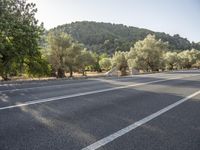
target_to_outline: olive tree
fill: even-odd
[[[168,44],[159,40],[158,41],[155,37],[155,35],[147,35],[147,36],[144,40],[136,42],[134,45],[134,47],[130,49],[130,51],[128,55],[128,60],[129,68],[135,68],[139,70],[152,71],[158,71],[159,69],[163,69],[164,65],[163,56],[164,52],[167,48]]]
[[[115,53],[112,58],[112,67],[116,67],[121,73],[122,77],[124,75],[126,75],[126,71],[128,67],[126,56],[126,53],[124,52],[119,51],[115,52]]]
[[[179,60],[177,52],[169,52],[171,51],[167,52],[164,54],[165,65],[166,69],[170,70],[177,69],[178,68]]]
[[[192,65],[194,65],[199,59],[200,61],[200,52],[197,50],[194,49],[190,50],[186,50],[179,53],[178,56],[180,60],[180,67],[182,68],[186,68],[188,69],[192,67]]]
[[[65,73],[67,66],[66,68],[66,64],[69,60],[68,61],[67,50],[70,49],[72,46],[72,40],[73,40],[70,35],[63,33],[58,32],[56,33],[49,33],[48,38],[49,45],[50,49],[50,59],[49,59],[52,66],[56,71],[57,73],[57,77],[60,78],[65,77]]]
[[[85,49],[83,50],[82,50],[79,56],[78,55],[76,62],[77,60],[77,67],[80,71],[81,70],[83,76],[86,76],[86,67],[92,66],[95,62],[95,58],[93,56],[91,52]]]
[[[102,58],[99,62],[101,69],[108,71],[110,68],[111,70],[111,64],[112,66],[111,59],[109,58]]]

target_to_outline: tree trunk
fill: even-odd
[[[23,58],[20,62],[19,73],[20,76],[24,75],[23,74],[23,66],[24,62]]]
[[[64,78],[65,76],[65,72],[62,68],[58,68],[57,73],[57,78]]]
[[[119,71],[121,71],[121,76],[125,76],[126,74],[126,68],[123,68]]]
[[[6,73],[2,75],[3,80],[6,81],[10,80],[10,78],[8,78],[8,74]]]
[[[169,70],[173,70],[173,64],[168,64],[170,65]]]
[[[86,73],[85,68],[84,66],[81,70],[82,72],[82,76],[86,76]]]
[[[73,77],[73,70],[72,66],[69,67],[70,75],[69,77]]]

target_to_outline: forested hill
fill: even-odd
[[[200,45],[196,43],[191,43],[185,38],[180,37],[178,34],[171,36],[168,34],[153,31],[141,28],[131,27],[126,26],[121,24],[101,23],[95,22],[84,21],[80,22],[73,22],[75,23],[61,25],[57,27],[50,30],[51,31],[61,31],[66,33],[71,34],[74,39],[84,44],[88,49],[99,52],[105,52],[111,55],[114,51],[119,50],[124,51],[128,51],[130,48],[136,41],[144,39],[148,34],[155,34],[157,39],[161,39],[164,41],[168,41],[169,43],[169,48],[172,50],[182,50],[189,49],[193,48],[200,49]]]

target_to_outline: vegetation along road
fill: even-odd
[[[200,150],[200,57],[199,26],[198,19],[199,9],[195,6],[199,6],[195,0],[186,3],[178,2],[170,2],[146,1],[141,2],[131,1],[123,2],[111,0],[91,1],[61,1],[17,0],[0,0],[0,150],[135,150]],[[48,20],[53,21],[54,25],[48,27]],[[42,20],[38,18],[43,11],[45,15]],[[92,79],[91,74],[100,77]],[[137,17],[141,23],[136,23]],[[74,15],[75,19],[68,20]],[[97,19],[90,19],[90,15]],[[146,12],[147,19],[143,18]],[[86,17],[81,16],[86,12]],[[151,19],[148,14],[153,14]],[[120,17],[120,13],[126,16]],[[107,20],[110,15],[111,21]],[[60,16],[55,18],[56,14]],[[131,7],[123,7],[126,5]],[[125,18],[125,22],[121,21]]]
[[[190,71],[180,71],[147,75],[138,75],[116,78],[101,78],[81,80],[65,80],[43,81],[35,83],[11,84],[5,84],[0,86],[0,149],[5,150],[88,150],[131,150],[135,149],[140,150],[155,150],[160,149],[165,150],[169,149],[184,150],[198,150],[200,146],[200,108],[200,70],[192,70]]]

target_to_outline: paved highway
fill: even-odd
[[[0,150],[97,150],[192,150],[200,150],[200,70],[192,70],[190,71],[183,71],[167,73],[163,73],[115,78],[101,78],[81,80],[62,80],[34,82],[19,84],[0,84]]]

